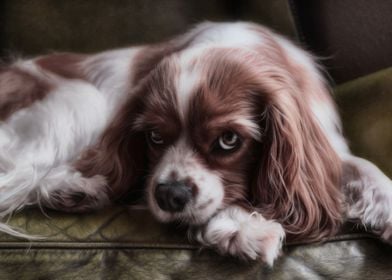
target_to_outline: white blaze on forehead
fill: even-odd
[[[202,78],[201,71],[192,63],[192,59],[195,57],[195,53],[184,52],[184,53],[180,55],[179,64],[180,62],[180,70],[176,85],[176,92],[178,103],[179,112],[184,120],[188,110],[190,101],[194,95],[198,85],[200,85],[201,79]],[[195,51],[199,52],[200,50],[198,49]]]

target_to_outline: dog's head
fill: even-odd
[[[240,49],[232,49],[208,48],[195,55],[189,54],[192,50],[182,52],[166,58],[151,74],[145,86],[145,97],[141,113],[137,115],[134,124],[135,130],[144,132],[146,138],[149,162],[150,177],[147,184],[148,201],[154,214],[162,221],[180,220],[196,224],[205,222],[219,209],[236,202],[246,202],[252,178],[256,175],[254,170],[259,158],[257,154],[263,135],[261,128],[263,120],[263,112],[260,112],[261,101],[255,92],[256,82],[247,68],[246,64],[241,63],[241,59],[254,59],[253,55]]]
[[[125,105],[122,113],[111,129],[107,142],[114,147],[113,154],[118,154],[117,163],[125,176],[146,176],[146,192],[149,205],[154,215],[161,221],[179,220],[191,224],[201,224],[207,221],[219,210],[233,204],[260,211],[264,216],[281,221],[290,237],[317,239],[335,230],[340,218],[338,193],[339,161],[311,108],[311,103],[326,104],[330,101],[319,75],[310,58],[304,53],[287,41],[258,26],[243,24],[214,25],[197,36],[189,46],[166,56],[152,68],[139,85],[133,98]]]

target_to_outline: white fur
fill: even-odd
[[[196,48],[200,49],[211,46],[229,47],[252,48],[256,44],[263,44],[263,39],[258,33],[254,32],[249,32],[248,28],[252,26],[251,24],[242,22],[232,23],[214,23],[206,22],[198,25],[192,32],[192,34],[198,33],[198,31],[203,30],[192,42],[192,46]]]
[[[283,227],[278,223],[271,220],[267,220],[260,214],[255,212],[250,213],[237,206],[230,206],[217,214],[204,226],[197,229],[196,238],[200,243],[206,246],[215,247],[221,254],[229,254],[235,256],[239,256],[245,259],[250,259],[254,260],[260,258],[272,267],[274,261],[279,255],[285,235]]]
[[[131,80],[134,71],[132,62],[138,54],[144,51],[143,47],[135,47],[104,52],[89,58],[81,63],[81,67],[87,75],[87,79],[99,90],[106,101],[108,107],[111,111],[115,112],[118,108],[132,92],[131,91],[132,87]]]
[[[360,175],[361,176],[352,181],[343,188],[346,193],[347,213],[347,218],[355,221],[359,220],[364,226],[368,226],[373,230],[380,233],[382,238],[392,244],[392,181],[384,174],[372,163],[364,159],[353,156],[346,156],[344,161],[354,166],[355,166]]]
[[[25,205],[38,203],[38,198],[48,198],[51,192],[56,189],[62,189],[66,184],[74,188],[83,188],[79,191],[85,191],[82,183],[75,180],[79,175],[73,171],[69,164],[78,157],[85,147],[95,142],[107,122],[106,102],[92,85],[79,81],[64,81],[45,98],[45,99],[15,113],[6,121],[0,125],[0,133],[2,137],[0,149],[0,188],[2,195],[0,199],[1,210],[0,214],[2,218]],[[87,181],[90,179],[81,179]]]
[[[186,59],[182,58],[180,61],[181,68],[179,77],[177,81],[177,95],[179,112],[184,120],[186,115],[187,115],[189,103],[190,100],[193,95],[195,88],[200,82],[200,72],[196,69],[189,65],[189,63]]]

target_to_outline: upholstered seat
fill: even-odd
[[[283,256],[278,259],[272,269],[258,262],[242,262],[230,257],[223,257],[208,249],[202,249],[196,244],[188,241],[184,230],[175,225],[164,225],[155,221],[146,209],[123,207],[116,207],[89,214],[79,215],[46,211],[46,216],[37,209],[31,209],[17,215],[12,219],[11,224],[16,225],[30,233],[47,237],[33,242],[26,242],[4,235],[0,236],[0,279],[388,279],[392,273],[392,246],[383,244],[375,236],[359,231],[350,225],[340,234],[317,244],[285,244]]]

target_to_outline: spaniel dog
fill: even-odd
[[[143,187],[149,208],[156,218],[162,222],[179,221],[189,225],[193,237],[203,245],[215,248],[219,252],[247,259],[259,259],[271,265],[278,256],[284,239],[292,241],[318,241],[335,234],[345,220],[352,220],[370,227],[388,242],[392,242],[392,182],[375,165],[351,154],[341,131],[340,121],[328,89],[312,57],[283,37],[262,26],[241,23],[202,23],[185,34],[163,43],[116,50],[92,55],[70,54],[53,54],[3,65],[0,71],[0,219],[27,205],[38,205],[68,211],[86,211],[100,208],[122,198],[128,192]],[[21,233],[3,223],[0,228],[4,232],[23,237]]]

